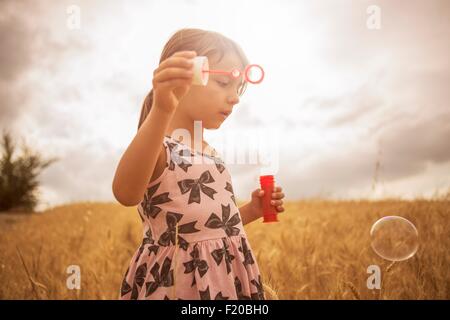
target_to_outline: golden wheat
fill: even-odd
[[[379,201],[328,201],[317,199],[313,200],[285,203],[285,212],[280,214],[278,223],[265,224],[258,220],[245,226],[250,244],[260,268],[266,299],[450,299],[450,276],[448,272],[450,264],[450,230],[449,226],[450,202],[446,200],[427,200],[403,201],[394,199]],[[136,208],[128,208],[112,203],[75,203],[53,208],[41,214],[0,214],[0,299],[118,299],[122,279],[131,258],[141,241],[142,227]],[[371,249],[369,230],[373,223],[381,217],[394,214],[402,216],[415,223],[420,235],[419,249],[414,257],[408,260],[392,264],[378,257]],[[379,265],[382,273],[382,290],[369,290],[366,285],[368,265]],[[66,285],[68,265],[79,265],[81,270],[81,290],[69,290]]]

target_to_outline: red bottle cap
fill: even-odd
[[[265,185],[274,183],[274,176],[272,175],[263,175],[265,176],[260,176],[260,184],[264,184]]]

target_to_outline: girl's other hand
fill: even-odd
[[[160,63],[159,67],[154,71],[152,80],[154,97],[153,102],[154,106],[170,113],[173,113],[178,105],[181,99],[189,90],[192,84],[193,72],[193,58],[197,55],[195,51],[179,51]]]
[[[252,209],[253,214],[255,218],[259,218],[263,216],[263,203],[262,205],[264,194],[264,190],[260,189],[256,189],[251,193],[251,197],[250,206]],[[271,195],[271,205],[274,206],[278,214],[284,211],[284,204],[283,200],[285,196],[282,191],[282,187],[276,186],[273,191]]]

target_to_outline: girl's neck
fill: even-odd
[[[203,126],[198,126],[198,122],[194,128],[194,121],[187,117],[183,116],[176,112],[168,126],[165,134],[182,142],[190,145],[192,149],[198,149],[199,147],[203,149],[208,145],[203,138]],[[190,137],[191,141],[183,141],[183,137],[174,136],[174,132],[178,129],[183,129],[189,132]],[[201,141],[200,146],[196,146],[195,140]],[[197,150],[201,152],[204,150]]]

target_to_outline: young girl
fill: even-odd
[[[175,33],[164,47],[159,66],[153,73],[153,88],[144,100],[137,133],[119,162],[113,182],[113,192],[117,200],[125,206],[138,205],[138,211],[143,223],[143,241],[132,258],[121,285],[120,299],[265,299],[262,278],[243,225],[261,217],[263,191],[259,189],[252,192],[252,200],[241,208],[237,207],[230,174],[217,153],[203,139],[203,128],[217,129],[232,111],[245,89],[246,83],[242,78],[235,79],[221,74],[210,74],[207,86],[192,86],[193,72],[192,60],[196,55],[207,56],[211,69],[230,70],[234,68],[244,69],[249,63],[242,50],[236,43],[219,33],[197,29],[182,29]],[[281,188],[277,186],[272,195],[272,203],[279,212],[284,212]],[[201,121],[200,140],[194,143],[194,121]],[[173,133],[181,128],[186,134],[181,139]],[[201,143],[201,148],[194,148]]]

